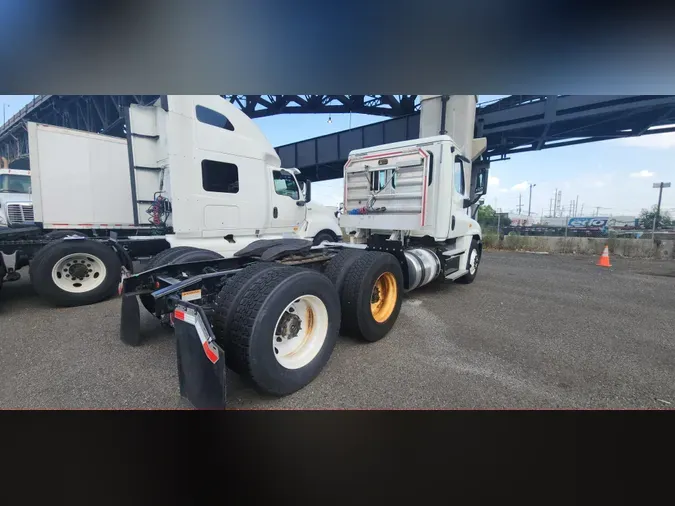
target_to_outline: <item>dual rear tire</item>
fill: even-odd
[[[401,267],[395,257],[385,253],[344,250],[334,257],[327,265],[323,274],[315,270],[288,266],[272,262],[259,262],[246,268],[229,279],[217,297],[213,319],[213,331],[219,345],[224,348],[227,367],[250,380],[263,393],[279,396],[290,394],[302,388],[315,379],[327,363],[336,344],[340,332],[372,342],[382,339],[394,324],[400,311],[403,288],[403,277]]]
[[[326,267],[326,274],[336,287],[340,296],[342,309],[342,333],[371,342],[376,342],[386,336],[396,322],[400,311],[404,286],[402,268],[395,256],[386,253],[345,249],[333,258]]]
[[[246,268],[231,278],[223,288],[217,299],[213,330],[218,342],[224,349],[227,367],[251,380],[257,390],[270,395],[283,396],[299,390],[315,379],[329,360],[338,338],[340,323],[340,301],[336,289],[327,277],[314,270],[263,262]]]

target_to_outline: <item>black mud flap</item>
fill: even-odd
[[[130,346],[138,346],[141,344],[140,321],[140,315],[139,304],[137,296],[132,294],[124,294],[122,297],[122,302],[120,316],[120,337],[121,341]]]
[[[204,313],[200,307],[180,300],[176,306],[173,316],[174,329],[176,337],[178,376],[181,396],[186,399],[197,409],[224,409],[226,405],[226,380],[224,350],[217,345],[212,330]]]

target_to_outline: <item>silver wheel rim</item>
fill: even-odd
[[[326,339],[328,328],[328,313],[325,305],[321,299],[312,295],[303,295],[295,300],[286,307],[278,319],[272,341],[273,352],[278,364],[287,369],[299,369],[310,363],[320,352]]]
[[[54,266],[52,270],[52,280],[55,285],[62,290],[69,293],[85,293],[95,289],[102,284],[106,277],[106,268],[103,262],[97,257],[93,255],[85,253],[75,253],[66,256],[59,260]]]
[[[469,262],[469,272],[472,276],[476,273],[478,265],[478,254],[476,250],[475,249],[471,251]]]

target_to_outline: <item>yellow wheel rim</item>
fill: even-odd
[[[389,272],[385,272],[377,279],[373,288],[371,296],[371,312],[374,319],[379,323],[385,322],[393,313],[398,297],[398,289],[396,279],[393,274]]]

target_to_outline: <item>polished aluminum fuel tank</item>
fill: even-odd
[[[404,252],[408,267],[409,281],[409,285],[408,290],[412,290],[425,285],[437,278],[441,273],[441,262],[435,253],[429,249],[421,248],[406,250]]]

